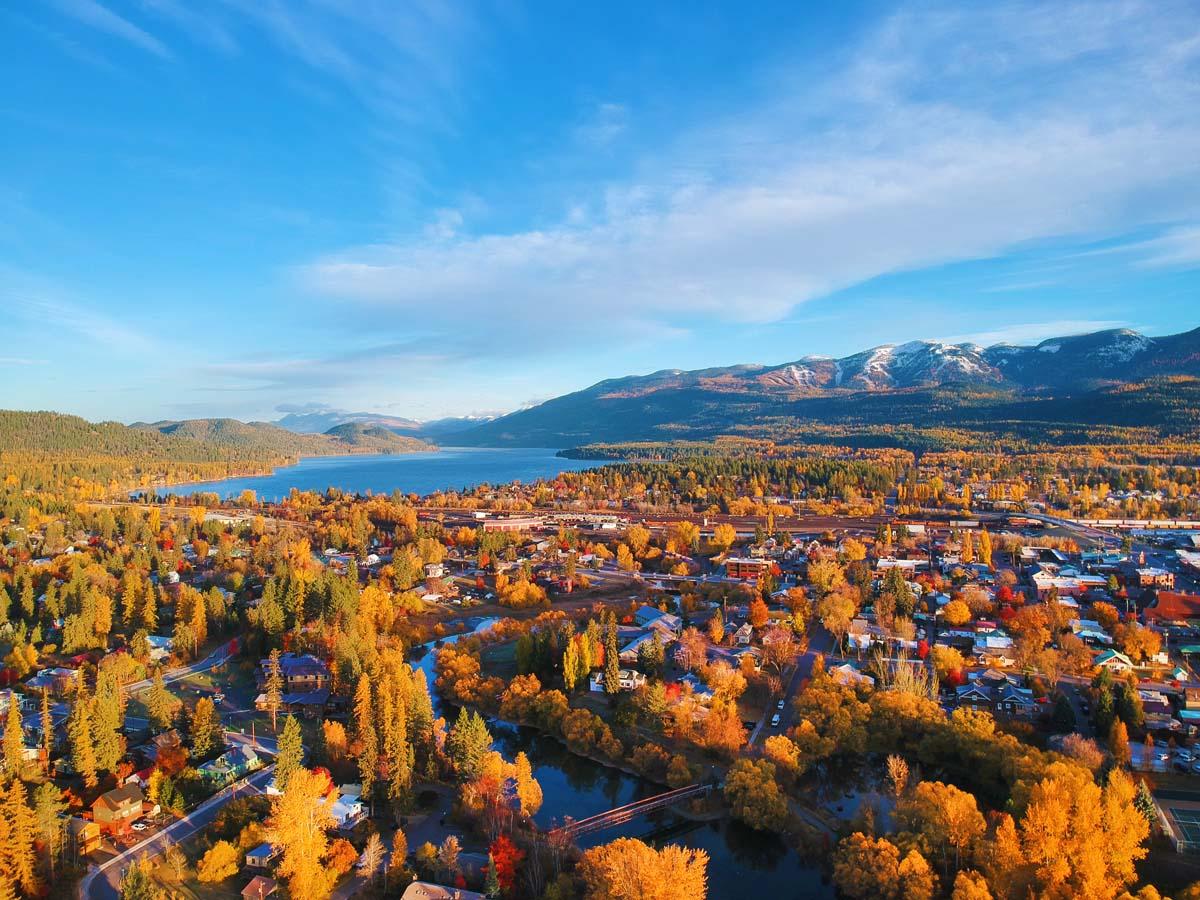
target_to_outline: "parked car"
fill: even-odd
[[[774,728],[780,726],[781,716],[777,713],[773,715],[770,726]]]
[[[777,709],[782,710],[785,708],[785,699],[780,699],[777,703]]]
[[[148,828],[147,824],[139,821],[140,822],[134,822],[130,827],[135,831],[143,831]]]

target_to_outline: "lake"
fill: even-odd
[[[597,462],[556,457],[556,449],[522,448],[444,448],[437,451],[390,455],[358,455],[305,458],[295,465],[280,468],[270,475],[242,477],[160,488],[159,493],[185,496],[197,493],[216,493],[224,499],[250,489],[262,501],[279,501],[293,489],[319,492],[331,487],[350,493],[389,494],[394,491],[424,495],[438,491],[467,489],[483,483],[504,484],[514,481],[530,482],[554,476],[563,471],[576,471],[595,467]]]

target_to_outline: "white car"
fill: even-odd
[[[213,695],[213,701],[219,703],[224,702],[225,696],[222,692],[218,692]]]
[[[780,699],[777,704],[777,709],[782,710],[785,708],[785,700]]]
[[[772,716],[771,722],[771,727],[775,728],[779,726],[781,719],[780,715],[777,713]]]
[[[131,825],[131,828],[135,831],[143,831],[148,828],[147,824],[143,822],[136,822]]]

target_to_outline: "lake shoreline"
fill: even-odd
[[[273,466],[250,465],[251,472],[212,480],[156,484],[130,492],[134,494],[153,491],[157,496],[186,497],[202,493],[213,493],[224,499],[232,498],[249,489],[260,502],[279,502],[293,490],[321,493],[330,488],[354,495],[388,495],[396,492],[419,496],[472,490],[482,484],[501,485],[518,482],[527,484],[556,477],[560,473],[591,468],[596,464],[557,457],[557,448],[465,448],[440,446],[432,450],[381,453],[367,452],[298,457]]]

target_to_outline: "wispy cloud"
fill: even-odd
[[[195,41],[226,54],[236,53],[239,45],[231,32],[215,13],[214,4],[195,4],[173,0],[141,0],[142,6],[161,19],[170,23],[180,29]]]
[[[0,323],[5,319],[18,320],[49,335],[66,331],[76,336],[88,344],[102,348],[114,355],[146,353],[156,348],[156,342],[129,323],[97,311],[94,304],[86,304],[70,298],[57,288],[43,280],[0,265]]]
[[[94,0],[55,0],[57,6],[67,15],[88,26],[118,38],[165,59],[171,58],[172,54],[165,44],[145,30],[126,19]]]
[[[427,372],[429,367],[463,359],[482,349],[449,339],[415,339],[372,345],[329,355],[281,356],[217,363],[201,367],[200,373],[209,379],[216,377],[228,386],[254,390],[268,390],[340,387],[371,382],[383,377],[393,377],[403,373]]]
[[[756,108],[692,130],[639,162],[629,180],[592,185],[591,217],[572,214],[538,229],[405,239],[333,253],[301,269],[302,281],[317,293],[420,314],[436,322],[481,322],[501,336],[587,329],[591,323],[715,321],[778,322],[800,304],[885,274],[998,255],[1026,242],[1063,237],[1085,239],[1176,217],[1200,201],[1200,71],[1188,42],[1200,27],[1194,8],[1123,2],[1107,4],[1002,4],[977,17],[950,7],[918,7],[893,17],[822,84],[799,82]]]
[[[1191,268],[1200,266],[1200,224],[1190,226],[1173,228],[1156,238],[1141,243],[1136,248],[1146,255],[1139,263],[1145,267],[1159,268]]]
[[[623,134],[628,126],[628,109],[622,104],[611,102],[603,102],[589,110],[584,120],[575,130],[575,139],[587,147],[594,149],[606,147]]]
[[[1008,325],[1002,328],[939,338],[948,343],[972,343],[988,346],[999,344],[1035,344],[1048,338],[1065,337],[1116,328],[1128,327],[1128,322],[1117,320],[1068,320],[1062,320]]]

